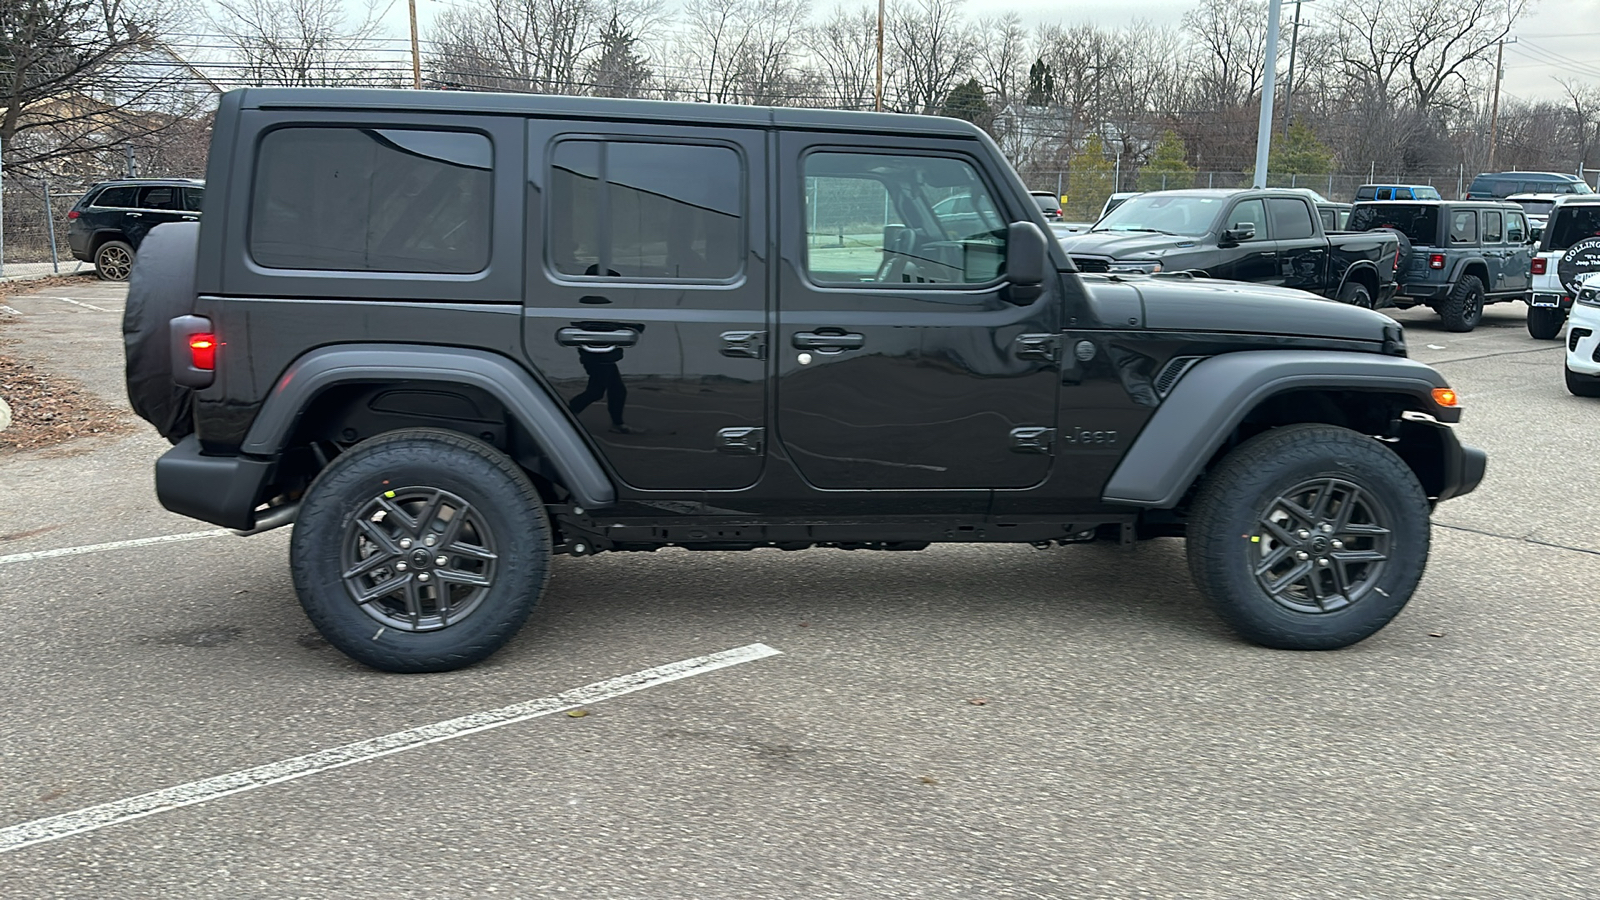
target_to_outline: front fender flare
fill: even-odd
[[[1261,350],[1228,353],[1202,361],[1185,374],[1145,426],[1101,492],[1105,503],[1162,509],[1175,507],[1201,472],[1202,468],[1249,412],[1269,397],[1286,391],[1311,388],[1399,393],[1418,398],[1419,408],[1446,422],[1459,419],[1459,411],[1438,406],[1432,398],[1432,389],[1449,386],[1441,374],[1421,363],[1404,358],[1340,351]]]
[[[309,352],[291,364],[269,394],[240,448],[247,455],[271,458],[283,450],[305,410],[318,395],[334,385],[397,380],[442,382],[474,386],[495,397],[515,420],[537,441],[575,500],[586,508],[602,508],[615,502],[616,491],[602,465],[557,404],[526,370],[506,357],[480,350],[416,345],[384,344],[354,344],[325,347]]]

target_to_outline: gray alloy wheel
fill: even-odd
[[[131,245],[122,240],[111,240],[105,242],[96,250],[94,258],[97,276],[101,280],[116,282],[124,282],[128,280],[132,271],[135,255]]]

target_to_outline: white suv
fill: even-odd
[[[1586,397],[1600,397],[1600,272],[1581,276],[1570,317],[1565,366],[1565,379],[1568,390],[1574,395]]]
[[[1527,326],[1532,337],[1546,340],[1556,338],[1572,307],[1579,279],[1583,276],[1600,270],[1600,195],[1563,196],[1553,207],[1531,263],[1530,289],[1526,297],[1529,307]]]

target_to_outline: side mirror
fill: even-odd
[[[1252,240],[1256,235],[1256,223],[1242,222],[1236,224],[1234,228],[1224,230],[1222,237],[1223,242],[1238,242]]]
[[[1041,229],[1031,221],[1012,222],[1008,227],[1004,273],[1006,284],[1003,290],[1003,299],[1016,305],[1027,305],[1042,294],[1047,256],[1047,238]]]

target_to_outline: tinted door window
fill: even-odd
[[[178,195],[181,189],[169,186],[148,186],[140,189],[137,204],[139,209],[160,210],[175,210],[179,209]]]
[[[1519,244],[1527,242],[1527,233],[1524,215],[1512,213],[1507,216],[1507,229],[1506,240],[1510,243]]]
[[[1547,228],[1544,233],[1542,250],[1567,250],[1575,243],[1585,238],[1600,235],[1600,204],[1558,207],[1552,214]]]
[[[1450,244],[1469,244],[1477,242],[1477,211],[1469,210],[1456,210],[1451,213],[1448,239]]]
[[[479,272],[488,264],[492,187],[492,148],[488,137],[472,133],[350,128],[289,128],[270,132],[260,142],[251,211],[249,244],[252,256],[263,266],[296,269],[463,274]]]
[[[202,208],[204,189],[202,188],[190,187],[185,189],[185,203],[184,208],[189,211],[199,212]]]
[[[1377,200],[1387,200],[1394,199],[1394,193],[1392,189],[1388,188],[1383,188],[1378,190],[1376,197]]]
[[[1247,225],[1254,226],[1255,234],[1251,240],[1265,240],[1268,235],[1267,218],[1263,201],[1256,199],[1239,203],[1228,216],[1225,228],[1231,230],[1238,230]]]
[[[953,158],[816,152],[805,159],[806,271],[818,284],[911,283],[927,285],[988,283],[998,279],[1004,259],[1006,226],[987,187],[968,163]]]
[[[739,273],[743,256],[743,168],[738,153],[727,147],[639,142],[571,141],[558,144],[552,157],[549,256],[553,269],[569,276],[593,276],[638,281],[726,281]]]
[[[1497,244],[1502,242],[1504,236],[1503,217],[1502,213],[1495,211],[1485,211],[1482,218],[1483,234],[1483,244]]]
[[[1270,198],[1267,202],[1271,223],[1271,235],[1274,240],[1291,240],[1309,238],[1316,233],[1307,205],[1301,201],[1283,198]]]
[[[1357,200],[1371,200],[1375,198],[1375,190],[1370,187],[1363,187],[1358,190],[1356,197]]]
[[[110,208],[131,208],[135,206],[137,195],[137,188],[132,186],[121,186],[104,189],[95,199],[92,205],[97,207]]]

